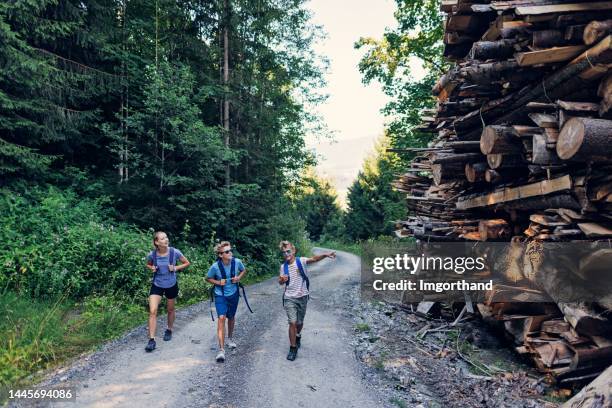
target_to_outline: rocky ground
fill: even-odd
[[[385,303],[359,301],[359,292],[353,288],[348,296],[353,300],[349,309],[355,325],[353,343],[357,358],[369,368],[366,375],[369,381],[387,389],[392,396],[390,400],[398,407],[557,407],[559,398],[558,390],[546,383],[546,379],[529,367],[518,362],[518,358],[497,335],[479,321],[468,317],[455,326],[450,326],[454,319],[426,319],[417,315],[407,308]]]

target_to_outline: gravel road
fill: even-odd
[[[166,342],[158,338],[156,351],[145,354],[146,328],[141,327],[106,345],[98,352],[84,357],[47,378],[40,386],[46,387],[77,386],[76,406],[81,407],[298,407],[379,407],[388,405],[388,400],[364,380],[362,367],[356,359],[351,343],[353,324],[347,309],[346,291],[359,284],[360,260],[354,255],[339,251],[336,260],[326,259],[309,267],[312,292],[305,321],[302,344],[296,361],[285,360],[288,349],[287,322],[281,301],[282,287],[273,279],[248,287],[247,292],[254,314],[250,314],[241,300],[238,312],[235,337],[238,347],[235,351],[227,351],[226,363],[219,364],[214,361],[216,347],[215,324],[211,321],[208,303],[202,303],[179,311],[172,341]],[[75,407],[75,403],[34,404],[34,406]],[[159,318],[158,337],[165,327],[165,318]]]

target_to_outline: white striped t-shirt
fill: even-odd
[[[286,287],[285,296],[289,298],[297,298],[305,296],[309,294],[309,292],[306,286],[306,282],[302,278],[300,274],[298,269],[297,264],[294,259],[294,262],[288,266],[289,276],[289,285]],[[307,275],[308,271],[306,262],[308,258],[304,257],[300,257],[301,264],[305,274]],[[280,267],[280,275],[283,276],[284,274],[284,262]]]

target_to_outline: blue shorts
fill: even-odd
[[[233,295],[229,296],[223,296],[215,295],[215,305],[218,316],[225,316],[229,319],[233,319],[236,313],[239,300],[239,294],[238,289]]]

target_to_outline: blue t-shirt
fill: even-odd
[[[161,256],[157,252],[157,264],[158,268],[154,278],[153,282],[157,287],[164,288],[169,288],[174,286],[177,282],[176,273],[169,271],[169,256],[170,252],[168,250],[168,254],[165,256]],[[184,256],[181,251],[175,248],[174,249],[175,253],[174,262],[175,267],[179,259]],[[151,251],[147,257],[147,261],[153,262],[153,251]]]
[[[222,296],[232,296],[238,289],[238,284],[231,283],[231,261],[229,265],[223,264],[226,274],[227,278],[225,286],[223,286],[223,293],[220,286],[215,285],[215,295]],[[211,266],[207,274],[207,278],[211,278],[217,280],[223,279],[223,276],[220,270],[217,261],[211,265]],[[236,258],[232,258],[235,260],[235,276],[238,276],[245,268],[241,260]]]

